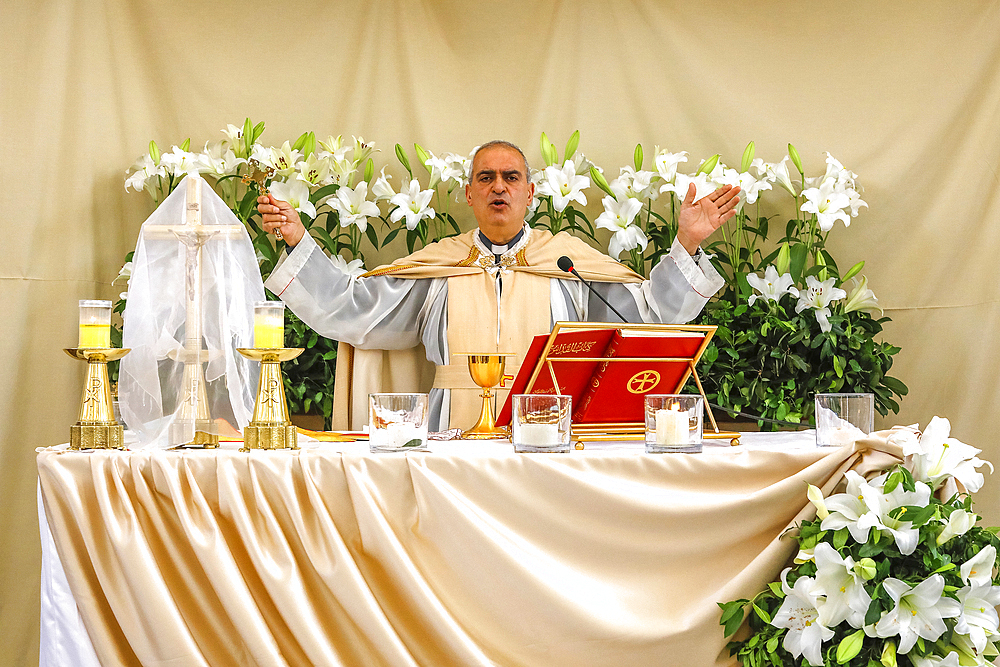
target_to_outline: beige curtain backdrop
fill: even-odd
[[[381,147],[380,164],[392,164],[392,144],[418,142],[434,151],[464,152],[496,136],[518,142],[539,165],[538,137],[543,130],[560,145],[578,128],[584,153],[611,172],[630,162],[635,143],[689,151],[693,162],[716,152],[735,165],[747,141],[755,140],[759,157],[777,161],[795,143],[810,173],[820,173],[827,150],[858,174],[869,206],[847,231],[838,224],[830,245],[845,267],[862,258],[872,285],[892,319],[885,338],[904,348],[892,372],[912,389],[899,414],[881,423],[926,423],[934,414],[951,418],[955,437],[984,449],[984,457],[1000,464],[1000,449],[989,428],[998,405],[997,362],[1000,163],[1000,2],[712,2],[445,2],[170,2],[5,0],[0,6],[0,187],[4,201],[3,234],[0,399],[0,596],[0,661],[14,666],[36,660],[39,552],[35,510],[35,447],[66,441],[77,410],[84,367],[60,351],[75,343],[76,300],[114,297],[120,290],[110,285],[151,206],[148,196],[123,191],[123,173],[153,138],[164,148],[190,137],[195,147],[224,137],[218,130],[247,116],[267,122],[264,143],[293,139],[301,133],[361,135]],[[998,483],[989,478],[978,503],[989,523],[1000,523]]]

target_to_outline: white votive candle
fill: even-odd
[[[668,409],[660,409],[655,412],[656,436],[656,444],[661,445],[677,445],[689,443],[689,421],[687,412],[678,410],[675,405]]]
[[[558,424],[536,423],[522,423],[519,427],[519,433],[518,444],[529,446],[555,446],[560,444],[559,435]]]
[[[426,444],[427,432],[426,427],[418,427],[415,423],[405,422],[390,422],[383,428],[371,429],[369,436],[371,446],[388,449],[400,449],[413,440],[419,440],[419,444],[412,445],[413,448],[422,447]]]

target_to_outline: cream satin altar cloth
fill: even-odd
[[[168,451],[72,453],[43,450],[37,457],[41,499],[56,549],[92,647],[104,665],[540,665],[674,665],[688,667],[735,664],[725,650],[716,602],[751,596],[777,575],[794,550],[794,542],[778,538],[790,524],[813,515],[805,495],[807,481],[830,493],[850,467],[866,474],[898,462],[899,453],[876,438],[838,449],[706,445],[702,455],[644,455],[639,448],[594,447],[562,455],[514,455],[509,444],[433,443],[435,452],[372,456],[362,442],[288,452]],[[43,643],[47,635],[43,601]]]

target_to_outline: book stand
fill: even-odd
[[[646,324],[622,324],[583,322],[556,322],[535,365],[523,393],[531,393],[541,372],[548,372],[557,393],[561,393],[556,370],[557,364],[588,362],[612,363],[624,361],[633,362],[683,362],[688,367],[672,391],[659,393],[678,393],[689,378],[693,377],[713,430],[705,430],[704,438],[729,439],[738,445],[738,433],[720,431],[706,396],[695,366],[707,347],[716,330],[717,326]],[[665,357],[605,357],[562,356],[551,351],[560,333],[575,331],[591,331],[604,329],[621,331],[698,333],[703,335],[703,340],[695,353],[689,356]],[[608,423],[573,423],[574,435],[586,440],[619,439],[628,435],[644,434],[646,425],[642,422],[612,422]]]

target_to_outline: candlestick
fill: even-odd
[[[244,429],[244,447],[239,450],[245,452],[255,449],[298,449],[296,428],[288,418],[287,404],[280,367],[280,363],[297,357],[305,350],[301,348],[284,348],[278,347],[264,349],[250,348],[237,348],[238,352],[245,357],[261,362],[261,372],[252,420]]]

